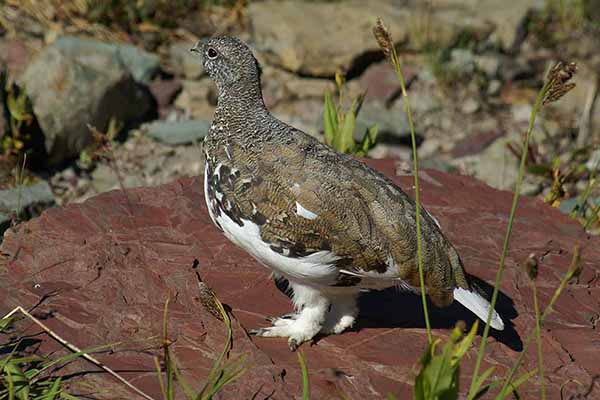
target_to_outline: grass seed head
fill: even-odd
[[[392,37],[389,31],[383,22],[381,18],[378,18],[376,23],[373,29],[373,33],[378,44],[381,48],[387,58],[391,57],[391,55],[393,48],[393,42]]]
[[[558,100],[575,87],[575,83],[569,83],[569,82],[577,71],[577,65],[573,62],[565,62],[559,61],[552,67],[547,76],[548,88],[544,96],[542,103],[544,105]]]

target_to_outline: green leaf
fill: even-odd
[[[454,348],[453,357],[458,363],[466,353],[471,346],[476,334],[478,327],[479,322],[480,321],[476,320],[467,336],[464,337]],[[459,335],[463,333],[458,332]],[[456,331],[459,328],[455,328]]]
[[[366,156],[369,150],[374,147],[378,133],[378,125],[376,124],[367,129],[367,131],[361,142],[357,147],[357,150],[354,152],[359,156]]]
[[[353,110],[355,116],[357,116],[358,115],[363,104],[366,96],[366,92],[365,92],[358,95],[354,103],[353,104],[352,110]]]
[[[356,116],[355,112],[356,100],[355,100],[349,112],[344,116],[343,125],[340,132],[339,131],[338,140],[335,149],[343,153],[349,153],[354,147],[355,143],[353,138],[356,122]]]
[[[19,121],[26,121],[32,118],[27,108],[27,96],[23,93],[17,96],[13,93],[9,93],[7,97],[7,105],[9,112],[14,120]]]
[[[333,102],[331,92],[326,91],[324,97],[324,110],[323,114],[324,130],[325,141],[328,145],[332,146],[338,131],[338,117],[337,113],[336,108]]]
[[[458,400],[459,388],[460,362],[472,344],[477,330],[477,324],[474,324],[467,336],[460,338],[463,334],[461,329],[457,327],[453,330],[448,340],[444,345],[441,352],[437,349],[442,340],[436,339],[428,347],[421,360],[422,368],[416,379],[415,384],[414,398],[418,400]]]

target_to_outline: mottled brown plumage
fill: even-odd
[[[208,207],[214,222],[233,241],[290,282],[296,296],[294,300],[300,309],[296,320],[302,320],[305,308],[318,303],[317,312],[301,324],[293,324],[280,320],[279,325],[259,331],[266,336],[290,336],[290,344],[309,339],[320,331],[338,333],[353,323],[356,312],[355,300],[358,289],[380,288],[397,284],[406,289],[418,288],[419,280],[416,259],[416,239],[415,204],[401,189],[384,176],[350,156],[338,153],[309,135],[286,124],[272,116],[264,105],[261,94],[258,64],[246,45],[234,38],[214,38],[198,44],[195,49],[203,55],[205,68],[219,87],[219,98],[214,120],[204,145],[206,155],[205,186]],[[447,306],[453,301],[453,292],[456,288],[471,289],[458,254],[427,212],[422,211],[423,264],[427,293],[437,306]],[[330,318],[319,301],[323,297],[325,304],[340,304],[338,314]],[[297,336],[296,327],[311,325],[310,334]],[[322,260],[307,266],[304,261]],[[332,327],[324,328],[331,318]]]
[[[388,179],[352,157],[340,154],[307,135],[278,121],[277,126],[293,132],[286,137],[276,136],[267,141],[259,140],[246,143],[251,140],[242,128],[239,136],[210,135],[204,145],[211,172],[218,163],[222,164],[220,178],[214,175],[212,185],[218,185],[223,194],[222,204],[232,204],[231,217],[251,220],[261,226],[261,237],[276,251],[289,250],[290,256],[300,256],[328,249],[342,258],[337,263],[340,268],[358,273],[373,271],[384,273],[388,268],[387,261],[390,254],[400,268],[400,278],[414,287],[420,286],[416,263],[415,206],[413,201]],[[454,249],[428,214],[422,211],[422,223],[425,279],[429,294],[436,305],[444,306],[452,303],[452,291],[456,286],[469,288],[459,257]],[[296,214],[296,202],[319,215],[312,221]]]

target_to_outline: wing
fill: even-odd
[[[251,156],[235,164],[224,161],[216,174],[225,210],[230,209],[232,218],[248,219],[259,225],[261,238],[270,245],[271,249],[287,257],[305,257],[320,251],[331,251],[339,258],[335,263],[340,272],[336,285],[355,285],[362,277],[399,279],[418,287],[418,277],[415,266],[416,243],[415,232],[415,207],[413,201],[388,179],[351,157],[338,154],[316,141],[307,139],[299,146],[289,146],[265,147],[259,156]],[[427,263],[444,282],[443,286],[455,286],[447,252],[448,245],[432,218],[423,213],[423,233],[431,249],[426,254]],[[236,145],[227,147],[227,157],[219,157],[219,160],[236,160]]]

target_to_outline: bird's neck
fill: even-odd
[[[251,85],[233,84],[219,89],[219,93],[214,122],[217,123],[225,123],[230,126],[238,122],[245,125],[249,122],[268,114],[268,112],[264,103],[261,90],[259,85]]]

